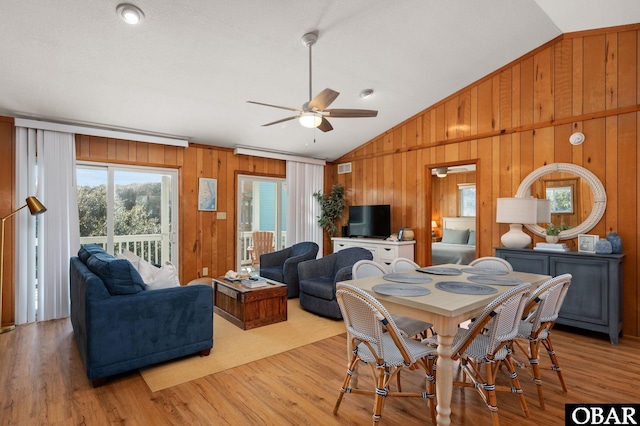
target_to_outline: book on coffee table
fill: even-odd
[[[241,282],[242,285],[251,288],[256,288],[263,287],[268,285],[267,281],[261,278],[257,278],[259,279],[243,279]]]

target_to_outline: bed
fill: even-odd
[[[475,233],[476,225],[476,217],[442,217],[442,224],[443,233],[441,242],[436,242],[432,243],[432,264],[434,265],[450,263],[466,265],[476,258],[476,247],[475,243],[476,239]]]

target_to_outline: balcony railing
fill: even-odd
[[[161,234],[144,234],[142,235],[134,235],[114,236],[114,253],[120,253],[126,249],[149,262],[153,264],[161,264],[164,260],[169,260],[168,250],[169,248],[169,237]],[[242,232],[241,243],[241,266],[247,266],[251,265],[251,259],[247,248],[253,244],[253,232]],[[92,237],[81,237],[80,240],[81,245],[92,243],[97,244],[106,249],[107,236],[96,236]],[[286,233],[283,232],[280,247],[285,247]],[[162,257],[162,247],[166,247],[166,259]]]
[[[126,249],[152,264],[160,264],[165,260],[169,260],[168,247],[169,249],[169,237],[161,234],[145,234],[141,235],[136,235],[114,236],[114,253],[121,253]],[[96,236],[92,237],[81,237],[80,240],[81,245],[91,243],[97,244],[106,249],[107,236]],[[167,248],[165,259],[163,259],[162,252],[163,247]]]

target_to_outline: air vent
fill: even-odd
[[[352,171],[352,163],[350,162],[348,163],[343,163],[338,165],[338,174],[342,174],[351,173]]]

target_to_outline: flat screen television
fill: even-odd
[[[350,237],[361,237],[386,238],[390,236],[391,232],[391,212],[390,205],[362,205],[360,206],[349,206],[349,213],[348,231]]]

